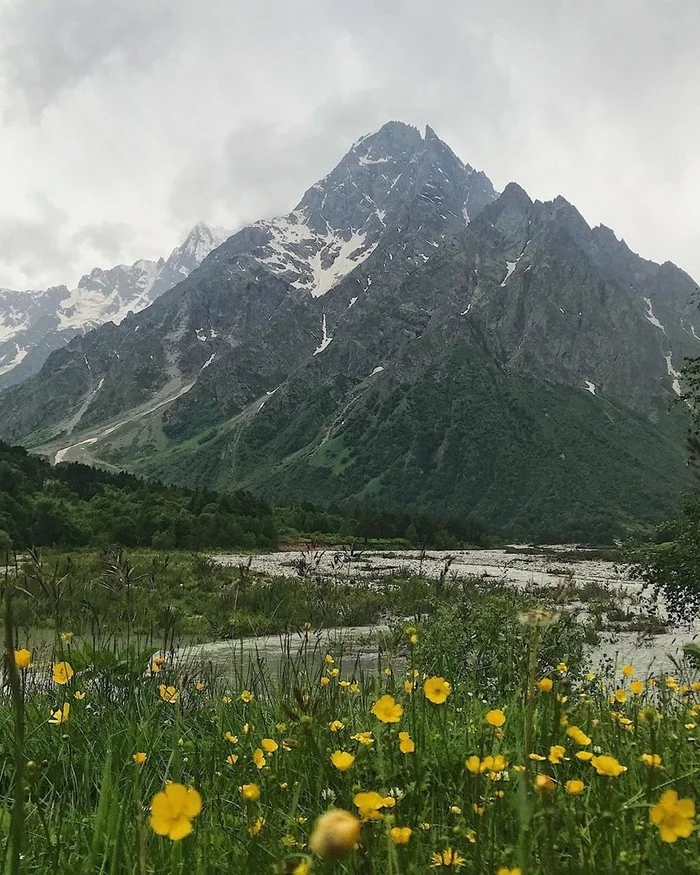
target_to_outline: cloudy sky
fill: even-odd
[[[0,286],[19,288],[73,282],[88,268],[167,254],[199,219],[234,229],[256,218],[287,212],[315,180],[326,174],[356,139],[392,118],[433,127],[465,161],[487,172],[498,189],[515,179],[534,197],[546,200],[560,193],[573,202],[592,225],[604,221],[640,253],[656,260],[673,260],[700,280],[700,2],[685,0],[352,0],[0,0]]]

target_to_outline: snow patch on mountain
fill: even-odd
[[[672,389],[678,397],[682,394],[681,390],[680,381],[681,374],[673,367],[672,360],[672,353],[670,352],[664,356],[666,363],[667,371],[668,375],[672,377]]]
[[[329,345],[334,337],[328,335],[327,328],[326,316],[324,313],[322,321],[322,339],[320,345],[316,349],[313,354],[315,356],[323,352]]]
[[[647,297],[643,298],[647,308],[646,319],[654,326],[660,329],[666,334],[665,328],[655,315],[653,311],[652,304],[651,300]]]

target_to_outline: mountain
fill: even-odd
[[[201,223],[194,227],[182,244],[174,249],[167,259],[137,261],[132,265],[118,265],[110,269],[96,268],[81,278],[76,288],[71,290],[63,285],[40,291],[16,291],[0,289],[0,389],[20,382],[38,371],[51,352],[65,345],[77,334],[83,334],[109,321],[119,324],[130,312],[139,312],[161,294],[184,279],[197,267],[210,251],[222,243],[229,233],[217,228],[213,229]]]
[[[133,469],[184,484],[230,489],[244,486],[276,499],[421,508],[433,512],[475,515],[510,537],[604,537],[673,513],[679,492],[688,484],[683,442],[688,418],[679,397],[682,360],[700,353],[700,316],[692,300],[698,286],[679,267],[642,260],[606,227],[592,228],[565,198],[540,203],[512,182],[499,195],[483,173],[462,162],[432,131],[393,122],[358,141],[330,174],[310,188],[291,214],[245,227],[208,255],[198,269],[140,313],[77,338],[51,356],[39,375],[0,396],[0,436],[30,445],[58,460],[79,459]]]

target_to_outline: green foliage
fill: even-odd
[[[675,619],[688,622],[694,619],[700,611],[700,502],[696,500],[687,502],[680,517],[659,527],[656,531],[656,540],[652,543],[627,543],[626,556],[633,563],[631,574],[640,578],[649,586],[654,596],[662,598],[668,612]]]
[[[462,586],[452,588],[449,595],[426,620],[423,626],[422,655],[426,671],[467,681],[475,688],[486,691],[496,690],[512,692],[527,672],[529,653],[529,630],[519,622],[519,614],[542,603],[531,596],[507,588],[490,585],[487,590],[472,582],[465,582]],[[558,622],[546,629],[539,647],[540,670],[547,675],[563,660],[573,673],[581,667],[590,633],[570,616],[564,614]]]
[[[224,495],[202,490],[188,490],[141,479],[126,473],[113,473],[73,463],[51,467],[45,460],[29,455],[24,449],[0,443],[0,552],[9,549],[11,543],[19,550],[32,546],[76,547],[90,545],[154,546],[161,549],[179,548],[226,547],[250,549],[275,547],[277,542],[277,530],[272,510],[266,502],[244,491]]]

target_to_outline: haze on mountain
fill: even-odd
[[[361,137],[329,174],[309,189],[291,214],[245,227],[220,245],[184,280],[144,310],[79,337],[51,355],[39,375],[0,395],[0,437],[34,446],[57,461],[80,459],[127,468],[184,484],[229,489],[247,486],[273,499],[398,506],[474,515],[511,537],[607,537],[672,513],[687,476],[683,444],[687,420],[678,373],[685,357],[700,353],[700,316],[692,299],[697,287],[689,276],[670,262],[659,265],[639,257],[605,225],[591,228],[568,200],[534,201],[514,182],[498,193],[485,174],[465,163],[433,132],[390,121],[374,134]]]

